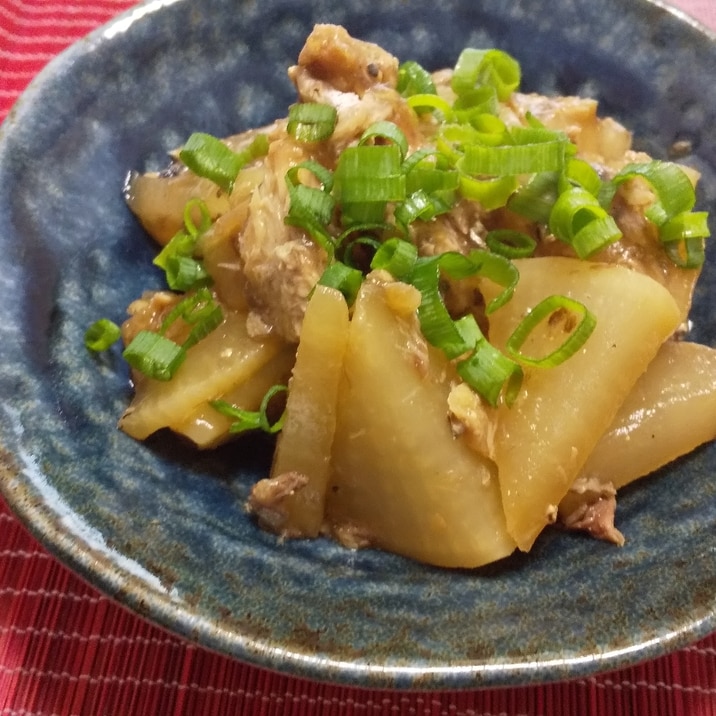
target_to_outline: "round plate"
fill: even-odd
[[[514,54],[523,65],[525,90],[590,95],[639,134],[637,146],[665,158],[675,141],[690,141],[694,152],[684,160],[703,172],[699,206],[716,209],[716,48],[713,36],[659,5],[641,0],[519,0],[451,0],[311,1],[162,0],[140,5],[74,46],[49,65],[14,108],[0,132],[0,253],[3,308],[0,324],[0,430],[2,491],[12,508],[53,553],[97,587],[154,622],[203,645],[246,661],[301,676],[374,687],[461,688],[557,680],[615,668],[671,650],[716,629],[716,449],[709,445],[623,493],[617,519],[628,541],[623,549],[557,530],[546,531],[531,552],[475,572],[433,569],[378,551],[350,552],[326,540],[281,542],[258,529],[242,508],[252,482],[267,472],[271,443],[253,436],[209,454],[199,454],[165,433],[140,445],[115,428],[130,395],[127,372],[117,351],[95,358],[83,348],[83,330],[99,316],[122,320],[127,303],[161,280],[151,264],[154,248],[123,203],[121,188],[127,170],[162,167],[166,152],[196,130],[224,136],[284,115],[295,94],[285,74],[315,21],[342,23],[355,35],[381,44],[402,59],[415,59],[432,69],[453,64],[463,46],[496,46]],[[714,265],[709,259],[696,296],[693,339],[716,344]]]

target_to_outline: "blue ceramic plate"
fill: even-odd
[[[2,493],[47,548],[94,585],[150,620],[203,645],[253,663],[302,676],[373,687],[460,688],[556,680],[620,667],[676,648],[716,629],[716,446],[702,449],[623,494],[617,520],[629,540],[623,549],[555,531],[543,535],[532,553],[477,572],[432,569],[377,551],[350,552],[326,541],[280,543],[257,528],[241,509],[253,481],[266,473],[271,445],[261,439],[247,440],[209,454],[198,454],[166,435],[139,445],[114,427],[129,397],[128,376],[117,352],[96,360],[82,348],[83,329],[99,316],[123,319],[125,305],[159,279],[150,264],[154,249],[123,203],[120,189],[127,169],[154,169],[164,164],[164,154],[196,129],[224,136],[283,115],[294,94],[285,74],[315,21],[341,22],[355,35],[378,42],[402,59],[415,59],[432,68],[453,64],[463,46],[498,46],[516,55],[524,67],[524,89],[597,96],[603,107],[638,132],[639,146],[663,158],[675,141],[689,140],[694,152],[685,159],[703,173],[700,206],[716,210],[716,47],[713,36],[659,5],[641,0],[518,0],[385,0],[303,1],[163,0],[141,5],[89,36],[53,62],[30,87],[0,130],[0,286],[0,436]],[[716,270],[711,259],[704,272],[694,307],[694,340],[716,345]]]

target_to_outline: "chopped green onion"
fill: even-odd
[[[680,241],[668,242],[664,244],[665,251],[674,264],[680,268],[691,269],[696,269],[703,265],[705,258],[705,250],[703,238],[686,238]]]
[[[510,259],[500,254],[478,249],[470,251],[469,258],[472,264],[474,275],[478,275],[491,281],[502,287],[503,291],[490,301],[486,308],[486,313],[489,315],[507,303],[511,298],[519,280],[519,271]]]
[[[520,67],[516,60],[506,53],[497,49],[481,50],[466,47],[461,53],[455,66],[451,82],[452,89],[459,96],[472,91],[477,87],[484,86],[491,86],[495,88],[499,101],[506,101],[519,86],[521,78]]]
[[[286,173],[285,180],[288,188],[290,203],[289,209],[285,219],[285,223],[298,227],[306,231],[327,253],[330,259],[334,255],[335,245],[326,227],[332,219],[336,201],[330,193],[333,187],[334,181],[332,172],[316,161],[308,160],[293,167]],[[321,185],[320,188],[305,185],[301,183],[299,175],[302,170],[312,173]]]
[[[401,201],[405,198],[405,176],[401,170],[402,154],[399,145],[392,144],[372,145],[366,144],[346,148],[340,155],[335,173],[335,181],[334,194],[341,203],[341,214],[344,225],[363,223],[378,223],[385,220],[385,209],[388,202]]]
[[[519,279],[517,268],[505,257],[482,250],[473,250],[468,256],[455,252],[446,252],[434,257],[417,259],[409,282],[421,291],[422,300],[418,313],[423,333],[429,342],[440,348],[451,358],[456,358],[466,350],[463,340],[457,335],[451,318],[443,302],[439,287],[441,272],[457,280],[479,275],[496,283],[504,288],[503,292],[490,302],[486,310],[489,315],[510,300]]]
[[[422,333],[431,344],[441,349],[450,360],[458,360],[456,367],[464,381],[494,406],[507,385],[506,401],[512,402],[522,380],[522,369],[513,361],[503,355],[487,342],[472,316],[467,316],[453,322],[440,295],[439,284],[441,269],[454,278],[464,278],[482,270],[489,257],[504,261],[502,257],[486,252],[474,252],[469,257],[449,251],[436,257],[416,260],[410,281],[421,293],[421,301],[418,312]]]
[[[468,146],[472,144],[496,146],[511,142],[506,125],[502,119],[490,113],[480,113],[478,114],[473,114],[470,119],[470,126],[474,131],[470,137]]]
[[[470,350],[471,346],[467,345],[463,337],[456,327],[443,301],[439,287],[441,258],[447,254],[428,259],[419,259],[414,266],[410,283],[421,292],[421,301],[418,311],[418,315],[422,332],[428,342],[442,350],[450,360],[456,359]]]
[[[353,255],[358,246],[368,247],[372,256],[382,244],[379,240],[370,236],[362,235],[348,240],[343,247],[343,263],[352,268],[358,268]]]
[[[401,170],[402,157],[400,148],[394,144],[387,145],[365,145],[346,148],[340,155],[335,174],[335,189],[338,197],[342,204],[353,204],[396,201],[402,200],[405,195],[405,177]]]
[[[396,90],[405,98],[416,95],[427,94],[436,94],[436,88],[433,80],[431,74],[415,61],[405,61],[399,66],[397,84]]]
[[[522,384],[523,374],[521,366],[496,348],[484,337],[472,315],[468,315],[455,322],[458,330],[468,343],[474,346],[473,352],[465,359],[456,363],[456,369],[461,378],[491,405],[495,408],[502,394],[508,407],[512,405]]]
[[[322,141],[329,138],[333,133],[337,120],[337,112],[335,106],[319,103],[298,103],[289,107],[287,133],[300,142],[309,143]]]
[[[604,185],[600,198],[602,205],[608,207],[621,184],[628,180],[638,177],[646,181],[655,193],[655,202],[645,212],[646,216],[659,227],[675,215],[692,209],[695,203],[695,192],[692,184],[685,172],[677,165],[670,162],[652,161],[641,164],[631,164],[626,166],[609,182]]]
[[[170,259],[176,256],[192,256],[197,243],[197,236],[190,234],[183,230],[179,230],[169,241],[156,256],[153,261],[154,265],[165,270]]]
[[[287,385],[273,385],[265,394],[257,411],[251,411],[238,408],[223,400],[210,401],[211,406],[224,416],[231,418],[233,421],[228,430],[234,435],[252,430],[261,430],[267,433],[272,434],[279,432],[282,428],[285,421],[286,411],[284,410],[281,415],[275,422],[271,423],[268,417],[268,410],[270,402],[276,395],[288,391]]]
[[[562,363],[583,347],[596,326],[596,317],[581,303],[568,297],[559,295],[552,295],[538,303],[519,324],[506,343],[506,350],[513,358],[521,363],[535,367],[554,367]],[[557,349],[542,357],[536,357],[528,356],[520,350],[533,331],[544,321],[557,312],[567,312],[579,318],[579,322],[570,332],[566,339]]]
[[[506,205],[510,197],[518,186],[518,179],[514,176],[506,176],[488,179],[477,179],[461,173],[459,179],[460,194],[465,198],[479,202],[487,210],[496,209]]]
[[[699,268],[705,260],[704,239],[710,235],[707,212],[682,212],[668,220],[660,227],[659,235],[666,251],[673,263],[682,268]]]
[[[427,195],[433,207],[434,215],[448,211],[454,205],[456,198],[456,191],[459,186],[459,173],[455,170],[448,167],[440,154],[433,150],[422,149],[413,153],[403,162],[402,169],[405,176],[407,197],[406,202],[410,202],[410,197],[418,192]]]
[[[470,175],[502,176],[535,173],[545,171],[560,171],[564,162],[564,154],[565,142],[561,140],[556,140],[532,144],[488,146],[477,144],[471,144],[465,147],[464,155],[458,163],[458,169]]]
[[[537,174],[526,184],[522,186],[509,197],[507,208],[513,212],[533,221],[544,224],[548,223],[551,210],[559,194],[558,185],[560,175],[556,172],[542,172]]]
[[[395,123],[385,120],[375,122],[365,129],[359,141],[359,146],[367,144],[372,141],[378,144],[392,143],[400,149],[401,161],[407,156],[408,146],[408,141],[401,129]],[[374,141],[379,139],[379,143]]]
[[[231,193],[233,185],[240,170],[245,163],[239,155],[231,150],[225,143],[211,135],[197,132],[191,135],[179,154],[180,159],[194,174],[212,181],[227,193]]]
[[[502,255],[510,259],[530,257],[534,253],[537,243],[533,238],[523,232],[509,229],[497,229],[488,232],[485,238],[485,242],[492,252]]]
[[[603,183],[597,172],[589,163],[584,160],[576,158],[570,158],[566,163],[564,175],[564,179],[573,185],[580,186],[598,198]],[[563,190],[567,189],[566,185]]]
[[[121,334],[121,328],[115,323],[105,317],[94,322],[86,331],[84,335],[84,342],[86,347],[93,352],[101,352],[106,350],[120,338]]]
[[[201,288],[193,294],[185,296],[170,312],[165,318],[160,329],[160,334],[164,334],[175,321],[181,319],[193,327],[182,346],[185,350],[191,347],[221,324],[223,320],[223,314],[219,305],[214,299],[210,291],[206,288]]]
[[[166,262],[165,273],[168,286],[173,290],[180,291],[187,291],[196,287],[209,285],[212,281],[211,275],[207,272],[202,263],[190,257],[179,255],[169,256]]]
[[[240,162],[242,168],[255,160],[268,154],[270,142],[267,135],[259,133],[252,140],[248,146],[236,153],[239,158]]]
[[[391,238],[381,244],[374,256],[371,263],[371,268],[378,270],[386,270],[397,280],[408,280],[412,273],[418,254],[416,246],[408,241],[396,238]]]
[[[688,176],[679,166],[670,162],[652,161],[642,164],[631,164],[618,173],[610,182],[604,184],[600,193],[600,200],[603,206],[609,207],[619,187],[624,182],[638,177],[646,181],[655,194],[655,201],[645,210],[645,216],[657,226],[660,240],[664,243],[666,253],[677,266],[688,268],[695,268],[702,265],[704,259],[703,240],[710,234],[705,219],[686,220],[685,216],[693,209],[696,199],[695,190]],[[688,223],[688,232],[679,236],[679,232],[686,229]]]
[[[407,98],[407,104],[419,114],[428,111],[436,111],[443,115],[446,120],[453,116],[453,109],[449,102],[445,99],[435,94],[427,93],[422,93],[413,95]]]
[[[496,115],[499,110],[499,103],[496,91],[493,86],[482,86],[474,89],[465,91],[459,96],[458,96],[453,104],[453,109],[456,119],[460,121],[472,122],[478,117],[485,115]]]
[[[572,246],[579,258],[586,259],[609,244],[620,239],[622,234],[613,218],[599,204],[595,196],[582,187],[572,187],[558,197],[551,211],[549,221],[549,229],[560,240]]]
[[[404,227],[406,231],[410,224],[419,219],[425,221],[429,221],[437,215],[444,212],[449,209],[449,206],[429,195],[423,190],[417,190],[407,197],[404,202],[400,203],[396,208],[394,213],[396,222]]]
[[[317,284],[336,289],[342,293],[348,305],[351,306],[354,302],[363,280],[363,275],[360,270],[351,267],[339,261],[336,261],[328,265],[319,279]]]
[[[153,260],[153,264],[166,271],[169,263],[174,257],[192,257],[199,239],[208,229],[211,225],[211,217],[207,205],[203,200],[195,198],[189,200],[185,205],[183,212],[184,228],[176,233]],[[193,217],[198,209],[200,220],[197,227]]]
[[[142,329],[134,338],[124,350],[123,357],[132,367],[148,377],[158,380],[166,381],[171,379],[186,357],[186,350],[173,341],[158,333]]]
[[[183,212],[183,219],[185,230],[191,237],[198,238],[210,228],[211,224],[211,214],[205,201],[199,198],[192,198],[185,204]],[[200,219],[198,227],[194,220],[194,214],[198,210]]]

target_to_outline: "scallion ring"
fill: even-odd
[[[596,317],[580,302],[562,295],[553,295],[544,299],[533,308],[523,319],[507,341],[506,346],[507,353],[515,360],[526,365],[542,368],[551,368],[561,364],[582,348],[592,333],[596,325]],[[574,327],[570,327],[569,334],[558,348],[546,355],[541,357],[529,356],[521,350],[527,340],[540,324],[559,312],[569,314],[579,320]]]
[[[94,352],[101,352],[106,350],[120,338],[121,334],[121,328],[115,323],[107,318],[103,318],[96,321],[86,329],[84,336],[84,343],[87,348]]]

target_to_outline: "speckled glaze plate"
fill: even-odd
[[[209,454],[198,454],[166,434],[139,445],[115,428],[129,397],[128,374],[117,352],[95,359],[82,348],[83,329],[101,315],[122,320],[125,306],[144,289],[160,286],[150,262],[154,249],[123,203],[121,189],[126,170],[159,168],[166,152],[196,130],[226,135],[283,115],[294,94],[285,74],[315,21],[343,23],[356,36],[380,43],[402,59],[416,59],[431,68],[452,65],[463,46],[499,46],[522,61],[525,90],[589,94],[639,134],[638,146],[664,158],[679,139],[691,142],[694,152],[684,160],[703,172],[699,205],[716,210],[716,48],[714,36],[658,4],[639,0],[455,0],[307,1],[165,0],[140,5],[71,48],[50,65],[31,86],[0,129],[0,286],[0,403],[1,489],[12,508],[53,553],[100,589],[152,621],[205,646],[249,662],[301,676],[365,686],[404,688],[464,688],[557,680],[612,669],[674,649],[716,629],[716,445],[704,448],[623,493],[617,519],[629,542],[622,549],[554,530],[545,533],[532,552],[479,571],[444,571],[374,551],[351,552],[323,540],[280,542],[259,530],[241,508],[252,482],[266,472],[271,447],[265,439],[248,439]],[[716,345],[716,269],[710,257],[695,300],[693,339]]]

